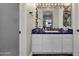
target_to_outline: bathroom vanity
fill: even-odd
[[[68,11],[66,7],[66,9],[64,8],[47,8],[49,7],[44,8],[40,7],[42,8],[37,8],[36,11],[37,11],[36,14],[37,15],[36,20],[36,29],[35,27],[32,31],[32,54],[72,54],[73,52],[73,46],[72,48],[73,40],[73,33],[72,24],[71,20],[72,22],[71,17],[71,8],[70,10],[71,4],[69,8]]]
[[[72,54],[72,41],[73,37],[72,33],[57,33],[53,32],[55,33],[49,33],[37,34],[33,33],[32,36],[32,50],[33,54],[46,54],[44,53],[49,54],[51,53],[52,54],[58,54],[56,53],[61,54],[66,54],[64,53],[68,54]]]

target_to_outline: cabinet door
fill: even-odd
[[[42,50],[42,34],[33,34],[32,37],[32,52],[41,52]]]
[[[65,34],[64,36],[63,34],[63,40],[62,38],[63,42],[62,40],[63,48],[63,53],[72,53],[72,35],[70,34]]]
[[[43,52],[47,52],[56,53],[60,53],[62,50],[61,39],[54,38],[56,37],[51,34],[47,34],[49,35],[43,35]]]

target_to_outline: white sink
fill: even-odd
[[[58,31],[44,31],[47,32],[60,32]]]

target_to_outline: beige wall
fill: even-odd
[[[35,15],[33,15],[35,11],[33,8],[33,4],[29,4],[21,3],[20,6],[20,16],[19,14],[20,18],[20,26],[19,27],[21,32],[20,39],[20,54],[21,56],[25,56],[30,54],[32,49],[32,44],[31,46],[32,42],[31,33],[32,29],[35,24],[34,21],[35,23],[34,19]],[[32,16],[30,13],[29,15],[29,12],[33,12]]]
[[[32,36],[31,32],[32,34],[32,29],[35,28],[35,11],[36,13],[34,4],[30,3],[32,4],[29,3],[27,4],[25,4],[25,11],[27,19],[26,18],[27,24],[27,30],[26,28],[27,32],[26,30],[27,34],[27,48],[28,54],[27,52],[28,56],[31,52],[32,48]],[[28,13],[31,12],[32,12],[32,14]]]
[[[27,15],[26,18],[27,16],[26,22],[27,20],[27,49],[28,53],[26,54],[30,54],[31,50],[31,43],[32,39],[31,38],[31,34],[32,22],[32,18],[33,18],[31,14],[28,13],[33,11],[32,10],[31,8],[33,8],[29,5],[31,4],[26,4],[25,7],[26,9],[25,10]]]

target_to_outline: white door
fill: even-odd
[[[11,4],[7,3],[3,3],[1,4],[0,2],[0,56],[18,56],[19,54],[19,4],[17,3],[9,3]]]

